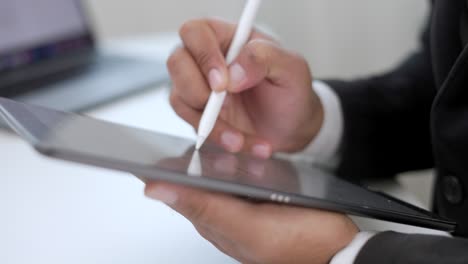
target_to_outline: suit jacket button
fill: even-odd
[[[454,176],[447,176],[443,178],[443,193],[445,198],[449,203],[454,204],[459,204],[463,201],[464,197],[462,184],[458,178]]]

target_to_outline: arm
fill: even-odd
[[[409,235],[392,232],[385,232],[377,235],[370,239],[358,255],[355,264],[379,263],[383,264],[390,263],[444,263],[449,264],[466,263],[468,258],[468,240],[455,238],[437,236],[421,235]]]
[[[337,173],[345,178],[358,172],[360,178],[383,177],[406,171],[433,167],[433,161],[430,133],[430,113],[431,105],[436,93],[431,66],[431,61],[428,43],[428,32],[423,35],[423,45],[421,50],[408,59],[394,71],[383,75],[364,80],[359,80],[351,82],[339,81],[329,81],[328,83],[335,91],[340,99],[344,117],[344,130],[340,152],[341,162]]]

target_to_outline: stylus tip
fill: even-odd
[[[206,139],[205,137],[201,136],[200,135],[197,139],[196,146],[196,150],[199,150],[202,146],[204,143]]]

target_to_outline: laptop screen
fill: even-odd
[[[0,0],[0,72],[11,70],[24,65],[72,53],[92,45],[92,40],[88,26],[88,22],[82,12],[80,0]]]

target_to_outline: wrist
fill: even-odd
[[[345,247],[336,253],[333,257],[329,263],[333,264],[354,263],[359,253],[364,246],[375,234],[374,232],[360,232],[355,235],[355,236],[351,242]]]
[[[347,221],[345,224],[346,228],[340,232],[339,236],[340,238],[334,243],[336,246],[331,257],[333,257],[351,244],[359,233],[360,233],[360,231],[357,225],[348,217],[346,217]]]
[[[308,140],[300,142],[308,142],[305,148],[301,151],[284,155],[284,158],[297,161],[314,164],[326,169],[334,170],[338,167],[340,160],[340,155],[339,150],[344,130],[344,123],[340,100],[332,88],[325,83],[320,81],[314,81],[312,87],[319,100],[316,104],[319,108],[316,108],[316,119],[309,117],[309,120],[315,121],[303,122],[310,130]]]
[[[312,93],[310,94],[311,98],[310,108],[306,108],[309,112],[307,121],[304,121],[295,131],[301,133],[295,133],[293,140],[290,140],[290,142],[294,142],[294,145],[289,147],[287,152],[291,153],[300,152],[306,149],[314,140],[317,136],[322,128],[325,118],[325,111],[323,103],[318,94],[315,92],[314,85],[316,82],[315,80],[312,85]]]

